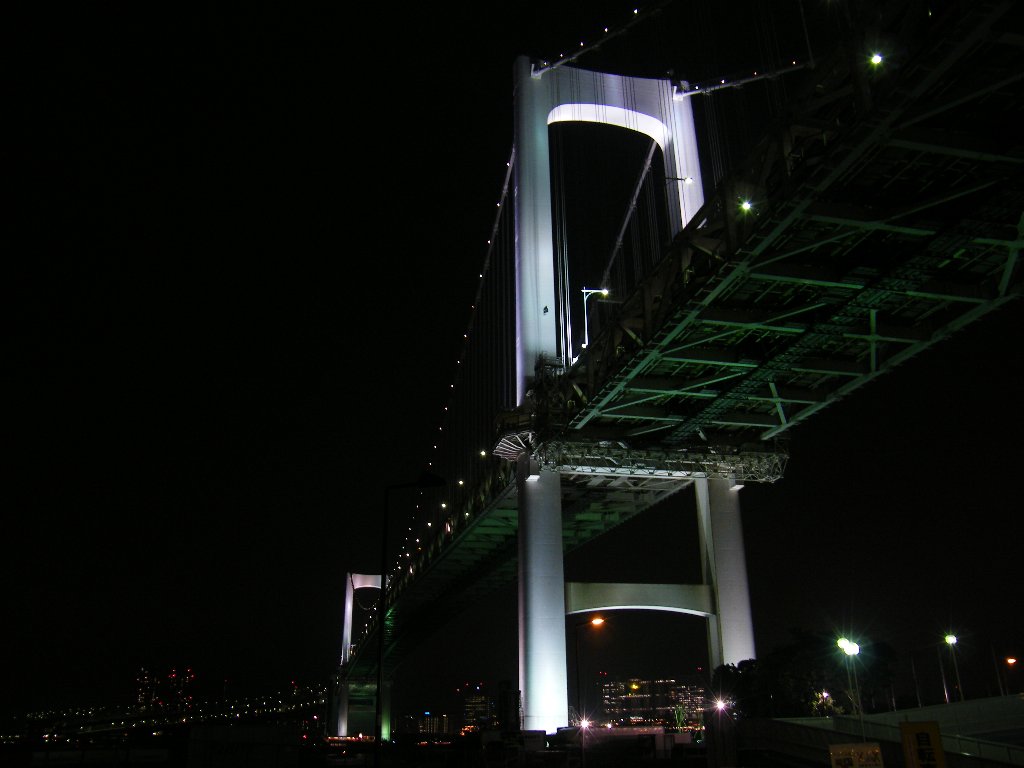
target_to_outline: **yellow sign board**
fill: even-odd
[[[876,742],[862,742],[860,743],[831,744],[829,748],[832,768],[884,768],[880,745]]]
[[[931,721],[923,722],[900,722],[900,728],[906,768],[946,768],[945,760],[938,723]]]

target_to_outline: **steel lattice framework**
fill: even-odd
[[[658,271],[623,303],[612,326],[604,328],[544,405],[551,421],[592,438],[693,449],[703,446],[722,451],[761,446],[959,329],[1020,295],[1021,283],[1017,260],[1024,234],[1024,155],[1021,148],[1021,37],[1002,26],[1012,14],[1012,3],[987,3],[934,38],[897,75],[869,83],[870,73],[837,56],[820,67],[794,120],[770,130],[744,172],[730,179],[679,237]]]

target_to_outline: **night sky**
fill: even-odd
[[[3,624],[9,648],[1,703],[6,714],[57,704],[130,698],[136,670],[192,666],[207,692],[267,690],[326,678],[338,658],[345,572],[375,572],[382,487],[411,479],[423,468],[474,294],[512,139],[511,67],[518,53],[549,57],[631,17],[632,5],[578,2],[547,18],[538,3],[496,3],[489,14],[422,8],[369,15],[351,5],[143,10],[130,4],[51,5],[13,15],[5,48],[6,120],[15,138],[2,149],[15,204],[6,211],[16,230],[5,249],[7,454],[4,490]],[[992,652],[1024,654],[1018,494],[1022,311],[1018,305],[975,325],[794,431],[787,477],[774,486],[749,486],[742,493],[757,644],[762,653],[787,640],[792,628],[840,630],[934,657],[934,641],[951,627],[964,637],[963,681],[969,697],[994,684]],[[437,706],[439,693],[466,679],[515,679],[515,595],[510,591],[424,651],[395,702],[411,709]],[[616,616],[617,645],[594,640],[587,666],[683,674],[702,664],[701,629],[685,619]],[[643,56],[664,55],[667,68],[758,67],[756,47],[738,44],[719,28],[684,52],[671,43],[685,33],[678,12],[646,35]],[[593,552],[634,552],[645,546],[690,548],[688,522],[660,510]],[[599,56],[623,56],[610,44]],[[709,32],[706,14],[693,23]]]

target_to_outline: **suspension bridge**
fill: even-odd
[[[772,116],[745,161],[724,172],[707,172],[693,115],[730,85],[770,88],[789,68],[735,82],[701,84],[588,71],[584,55],[552,63],[521,58],[515,62],[515,138],[468,331],[429,478],[391,487],[386,493],[422,492],[423,504],[400,552],[383,551],[381,574],[350,574],[335,720],[343,735],[355,720],[389,738],[387,689],[404,657],[446,622],[504,586],[519,583],[519,685],[524,727],[549,732],[569,724],[564,616],[607,607],[677,611],[705,617],[712,666],[754,657],[737,491],[746,483],[773,483],[785,473],[788,431],[1021,294],[1022,280],[1017,258],[1024,238],[1021,121],[1021,30],[1012,3],[981,2],[926,16],[917,3],[889,3],[872,32],[900,42],[899,62],[871,61],[863,30],[855,25],[829,55],[800,71],[784,108]],[[701,584],[654,584],[564,583],[562,557],[688,487],[697,499]],[[584,131],[621,146],[630,181],[605,196],[622,204],[600,252],[565,234],[581,218],[566,197],[572,182],[563,146]],[[380,587],[383,572],[386,587],[361,634],[351,627],[356,590]]]

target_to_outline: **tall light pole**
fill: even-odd
[[[955,646],[957,643],[957,637],[953,634],[948,634],[943,638],[949,648],[953,664],[957,687],[959,691],[960,700],[964,702],[964,695],[961,682],[955,650]]]
[[[606,620],[598,616],[584,622],[577,623],[575,629],[575,661],[576,683],[576,707],[578,720],[581,728],[587,719],[582,708],[586,704],[585,699],[582,695],[581,681],[580,646],[580,627],[589,625],[594,627],[598,627],[604,624]]]
[[[587,311],[587,303],[590,296],[597,294],[601,294],[606,297],[609,293],[608,288],[594,289],[582,288],[583,298],[584,320],[584,341],[582,345],[583,350],[587,348],[589,344],[588,318]]]
[[[858,655],[860,649],[859,644],[842,637],[837,640],[837,645],[846,655],[848,678],[848,685],[851,685],[850,676],[852,667],[852,687],[855,693],[855,705],[859,715],[862,735],[862,741],[866,741],[862,704],[859,691],[859,683],[857,679],[856,670],[853,665],[854,657]]]
[[[580,668],[580,627],[588,625],[598,627],[605,623],[605,619],[597,615],[586,622],[577,623],[575,629],[575,660],[576,682],[576,704],[581,752],[581,768],[586,768],[586,748],[585,743],[587,730],[591,724],[590,720],[585,714],[583,708],[586,703],[582,695]]]

